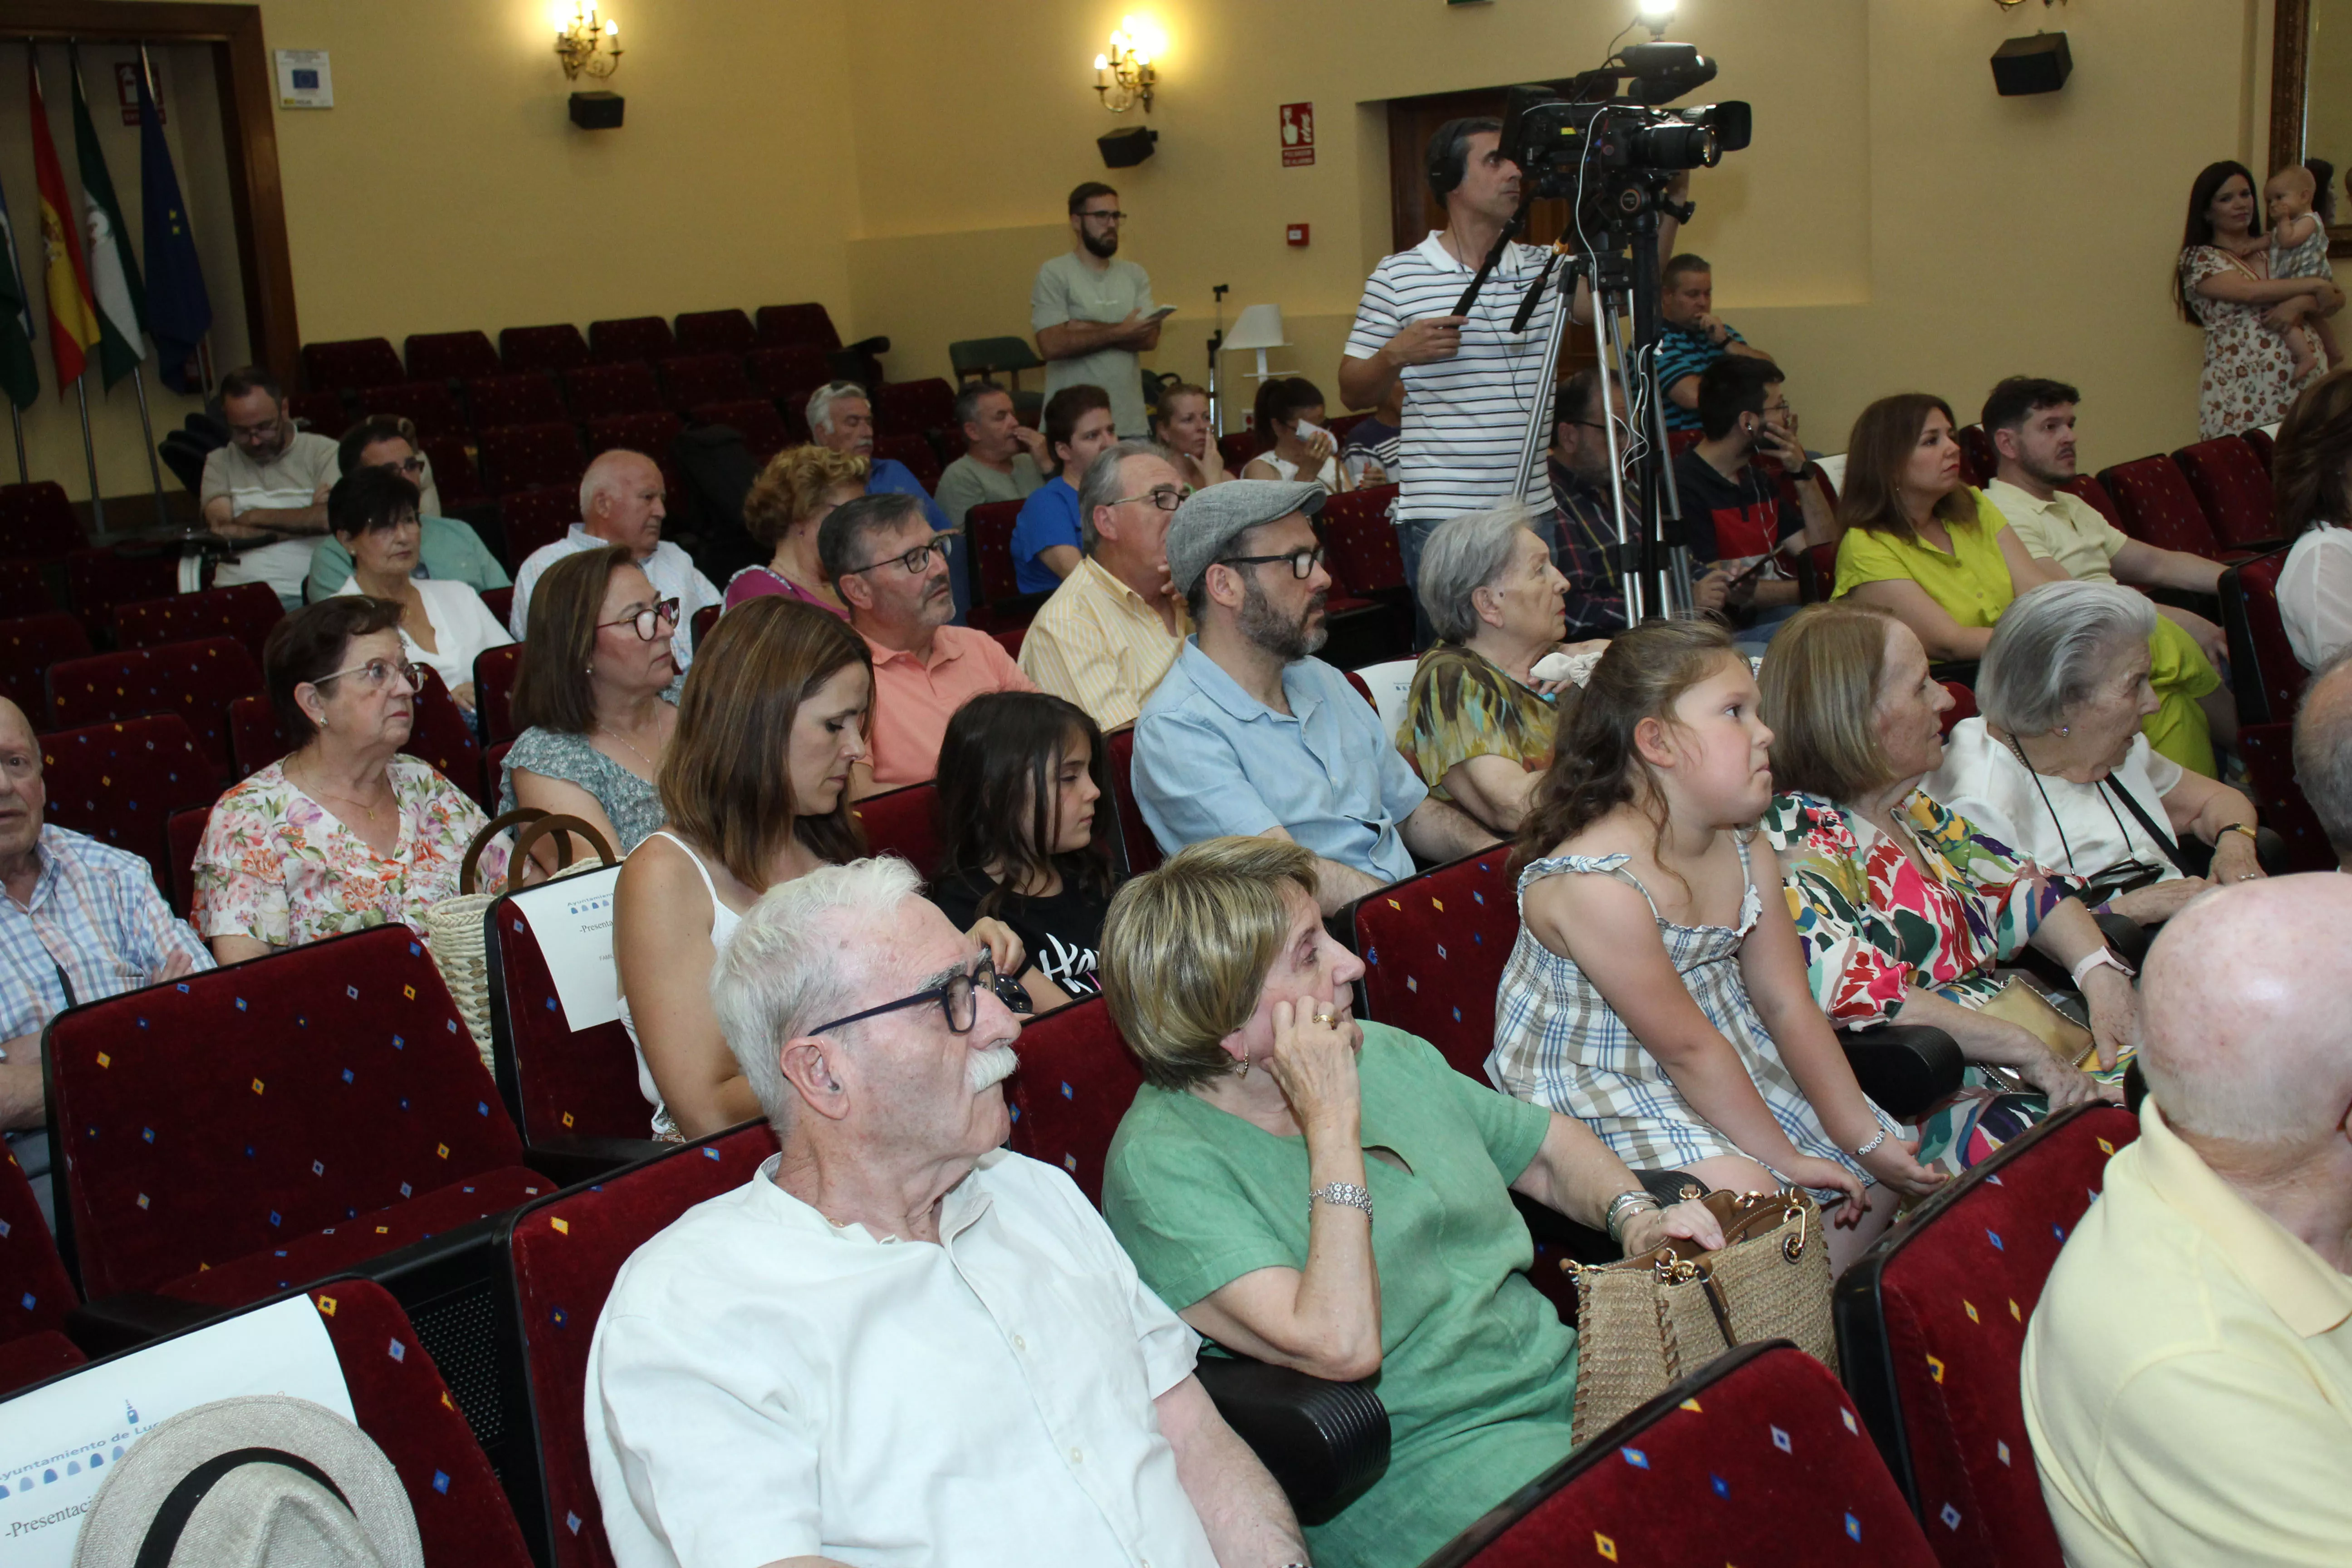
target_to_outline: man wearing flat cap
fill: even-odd
[[[1166,852],[1220,835],[1263,836],[1295,840],[1317,854],[1324,912],[1414,872],[1416,855],[1430,862],[1450,860],[1496,842],[1469,816],[1430,795],[1382,729],[1376,712],[1337,668],[1311,656],[1326,639],[1325,607],[1331,582],[1312,519],[1327,499],[1322,486],[1305,482],[1237,480],[1197,491],[1180,506],[1165,537],[1170,575],[1198,629],[1143,705],[1135,731],[1132,782],[1142,816]]]

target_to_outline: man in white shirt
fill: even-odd
[[[664,480],[657,464],[643,454],[618,447],[600,455],[589,466],[582,480],[581,505],[583,522],[572,525],[565,538],[532,551],[517,570],[509,626],[518,642],[526,639],[530,595],[541,573],[564,555],[619,543],[630,547],[659,596],[677,601],[673,652],[682,674],[692,658],[692,618],[698,609],[722,602],[722,595],[677,545],[660,537],[666,514]]]
[[[710,989],[722,1029],[782,1147],[748,1184],[689,1210],[623,1266],[598,1323],[585,1379],[584,1415],[592,1471],[618,1568],[730,1568],[822,1562],[1209,1568],[1305,1563],[1307,1550],[1282,1492],[1219,1415],[1192,1373],[1199,1340],[1143,1284],[1106,1226],[1062,1171],[1002,1150],[1010,1124],[1000,1082],[1013,1070],[1019,1023],[999,998],[988,954],[924,900],[906,862],[878,858],[820,869],[770,891],[718,956]]]
[[[200,511],[206,528],[233,541],[268,541],[222,562],[215,574],[215,585],[266,583],[289,610],[299,607],[314,550],[327,529],[325,499],[338,474],[338,444],[326,435],[297,430],[287,414],[283,391],[269,372],[256,365],[231,372],[222,381],[223,413],[230,432],[230,443],[208,454],[200,486]]]
[[[1142,391],[1139,354],[1156,348],[1162,321],[1152,301],[1148,273],[1136,263],[1117,258],[1124,215],[1114,188],[1096,181],[1076,186],[1067,201],[1073,248],[1043,263],[1033,285],[1032,322],[1041,357],[1047,362],[1045,391],[1048,398],[1069,385],[1092,384],[1108,392],[1118,436],[1145,438],[1151,435]]]

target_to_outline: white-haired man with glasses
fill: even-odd
[[[1146,1287],[1100,1217],[1062,1171],[1001,1148],[1011,1129],[1003,1091],[1021,1024],[1003,1001],[987,952],[927,902],[904,861],[874,858],[815,870],[766,894],[717,959],[710,991],[723,1032],[781,1146],[747,1184],[697,1206],[644,1246],[621,1269],[594,1332],[583,1401],[591,1468],[618,1568],[919,1561],[976,1568],[1047,1563],[1271,1568],[1307,1561],[1299,1530],[1275,1481],[1219,1416],[1192,1373],[1199,1341]]]
[[[1446,861],[1495,844],[1494,837],[1455,805],[1433,798],[1368,704],[1337,668],[1311,656],[1326,640],[1325,609],[1331,581],[1312,518],[1327,498],[1321,486],[1307,482],[1241,479],[1199,490],[1178,508],[1164,541],[1171,575],[1198,628],[1143,705],[1135,728],[1132,781],[1141,816],[1168,854],[1212,837],[1256,835],[1295,840],[1318,857],[1318,896],[1324,913],[1414,872],[1416,860]]]
[[[948,562],[954,534],[935,534],[915,498],[888,494],[859,497],[835,510],[819,527],[818,551],[821,568],[847,609],[850,624],[871,646],[874,669],[874,702],[868,725],[869,758],[853,768],[851,787],[854,797],[932,779],[949,720],[965,700],[985,691],[1037,689],[999,642],[987,633],[950,625],[954,613]]]
[[[1192,491],[1167,449],[1153,442],[1126,439],[1102,451],[1087,467],[1077,488],[1085,554],[1038,613],[1021,643],[1020,667],[1043,689],[1077,704],[1106,731],[1133,722],[1145,699],[1174,661],[1192,624],[1171,579],[1165,541],[1173,514]]]

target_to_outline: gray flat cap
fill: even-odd
[[[1166,534],[1166,552],[1172,584],[1180,594],[1188,594],[1238,533],[1300,511],[1311,517],[1319,512],[1328,496],[1323,486],[1314,482],[1236,479],[1196,490],[1176,511]]]

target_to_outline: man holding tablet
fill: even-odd
[[[1105,184],[1090,181],[1074,188],[1067,201],[1074,248],[1042,264],[1032,289],[1032,320],[1040,355],[1047,362],[1045,393],[1048,399],[1068,385],[1093,384],[1108,392],[1118,437],[1147,439],[1150,434],[1142,388],[1139,354],[1157,347],[1160,321],[1173,308],[1154,308],[1148,274],[1137,264],[1117,258],[1122,214],[1116,191]]]

